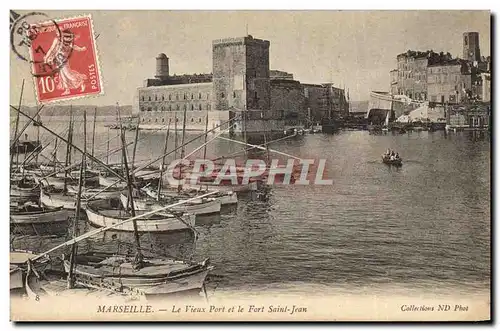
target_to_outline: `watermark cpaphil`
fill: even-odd
[[[321,159],[316,160],[312,159],[288,159],[285,161],[277,159],[273,159],[267,163],[261,159],[250,159],[246,160],[245,164],[237,165],[236,159],[226,159],[223,164],[217,164],[211,160],[205,159],[197,159],[193,161],[185,159],[177,159],[167,165],[164,175],[170,185],[175,186],[188,184],[193,185],[199,185],[205,183],[210,183],[216,185],[244,185],[254,181],[261,181],[269,185],[277,184],[288,185],[333,185],[333,180],[324,178],[326,159]]]

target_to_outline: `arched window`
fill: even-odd
[[[179,100],[179,96],[176,92],[176,100]]]
[[[175,118],[175,122],[179,122],[179,119],[177,118]]]
[[[207,101],[209,98],[210,94],[208,92],[207,95]]]
[[[199,94],[199,98],[201,101],[202,96],[201,91]]]
[[[145,99],[143,94],[142,99],[143,102]]]
[[[168,97],[169,101],[171,101],[171,95],[170,93]]]
[[[236,98],[236,93],[237,92],[233,91],[233,98]]]
[[[158,122],[158,119],[156,117],[155,122]]]
[[[194,98],[194,94],[192,92],[191,97],[192,101]]]
[[[184,96],[184,100],[187,100],[187,96],[185,92],[183,98]]]
[[[185,104],[184,103],[183,110],[187,110],[187,105]]]
[[[161,110],[164,111],[165,109],[164,105],[163,107],[162,105]]]
[[[166,119],[162,118],[162,122],[166,121],[164,120]]]
[[[151,96],[149,96],[149,101],[151,101]]]
[[[166,100],[165,99],[164,95],[162,95],[162,101]]]
[[[179,111],[180,109],[180,107],[177,103],[176,108],[176,110]]]
[[[194,110],[194,106],[195,105],[191,104],[191,110]]]
[[[202,119],[200,118],[199,117],[198,122],[201,123]]]
[[[225,94],[223,93],[221,93],[221,98],[224,98],[225,96]]]
[[[199,110],[201,111],[202,110],[202,106],[200,103],[198,109]]]
[[[194,122],[194,118],[191,118],[191,122]]]
[[[155,101],[159,100],[157,99],[157,95],[155,93]]]
[[[169,111],[173,110],[172,109],[172,106],[170,104],[169,106]]]

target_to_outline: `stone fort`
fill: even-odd
[[[198,74],[169,75],[169,59],[163,52],[156,57],[156,73],[154,77],[145,80],[143,86],[138,88],[133,109],[134,113],[138,113],[141,129],[166,129],[170,122],[170,129],[182,130],[184,113],[186,117],[186,131],[203,131],[217,128],[224,129],[228,128],[227,122],[236,116],[240,119],[231,123],[230,132],[281,132],[289,125],[297,125],[309,119],[318,121],[334,112],[349,112],[344,90],[333,87],[333,84],[303,84],[293,79],[293,75],[282,71],[270,70],[269,59],[270,41],[257,39],[249,35],[244,37],[219,39],[212,41],[212,56],[213,62],[212,73]]]

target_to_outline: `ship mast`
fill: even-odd
[[[84,184],[84,171],[86,160],[87,143],[86,140],[87,136],[86,123],[86,111],[84,111],[84,152],[82,155],[82,162],[80,166],[80,171],[78,191],[76,206],[75,218],[73,222],[72,236],[74,238],[78,237],[78,222],[80,217],[81,207],[81,203],[82,187]],[[67,285],[69,289],[73,288],[74,284],[74,266],[77,253],[77,244],[75,243],[71,246],[70,265],[67,280]]]
[[[158,185],[157,194],[157,201],[160,201],[162,185],[163,175],[165,164],[165,160],[167,152],[169,134],[170,128],[171,119],[170,117],[169,121],[166,135],[164,148],[163,152],[163,156],[160,168],[160,172]]]

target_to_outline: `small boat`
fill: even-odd
[[[162,195],[174,197],[194,198],[197,195],[204,194],[210,192],[209,190],[197,189],[190,189],[192,190],[185,189],[179,192],[175,189],[171,188],[163,191]],[[221,205],[226,205],[237,204],[238,200],[237,193],[232,191],[222,191],[217,193],[211,196],[219,201],[220,201]],[[157,194],[151,190],[145,192],[156,200]]]
[[[123,188],[127,187],[127,182],[123,181],[119,178],[115,176],[109,175],[111,176],[107,176],[103,174],[99,174],[99,185],[102,186],[106,187]]]
[[[192,201],[172,208],[172,211],[177,212],[183,212],[195,215],[207,215],[220,213],[222,203],[215,198],[208,197]],[[135,210],[149,211],[161,208],[169,204],[183,201],[183,198],[162,195],[159,202],[151,197],[134,197],[133,201]],[[128,196],[124,194],[121,194],[120,199],[124,208],[127,208],[128,200]]]
[[[402,166],[402,159],[400,158],[391,159],[391,157],[387,155],[382,155],[382,159],[383,163],[390,165],[397,166]]]
[[[131,214],[122,208],[120,199],[113,199],[108,199],[89,202],[85,208],[88,219],[91,224],[98,227],[106,227],[130,218]],[[164,232],[182,230],[193,228],[195,224],[195,215],[183,214],[179,216],[167,213],[159,213],[154,215],[150,215],[136,220],[137,228],[137,232]],[[128,222],[115,227],[114,230],[121,231],[134,231],[134,227],[132,222]],[[146,211],[137,210],[136,215],[144,214]],[[178,217],[183,217],[181,221]]]
[[[32,201],[38,201],[40,197],[40,186],[33,180],[24,177],[19,180],[11,182],[10,194],[10,198],[12,202],[20,203],[21,204]]]
[[[74,195],[70,195],[64,192],[64,190],[48,190],[42,189],[40,195],[40,202],[43,206],[52,207],[63,207],[64,209],[75,210],[76,208],[77,199]],[[87,202],[86,200],[82,199],[81,202],[81,207],[84,208]]]
[[[64,178],[54,177],[56,176],[43,177],[35,175],[34,175],[36,182],[40,185],[46,187],[52,187],[56,189],[63,189],[64,187]],[[72,183],[71,179],[67,178],[67,183]]]
[[[30,251],[18,250],[12,250],[10,253],[10,290],[26,290],[25,286],[26,284],[26,279],[28,271],[27,268],[27,263],[28,259],[32,259],[37,255]],[[35,266],[43,265],[49,262],[48,257],[44,257],[35,262]]]
[[[97,198],[105,199],[112,198],[119,198],[121,193],[126,192],[126,189],[120,188],[116,188],[112,187],[105,190],[103,190],[107,187],[86,188],[82,188],[82,199]],[[68,195],[78,195],[78,187],[73,185],[68,185],[67,191]]]
[[[100,252],[89,252],[84,254],[80,254],[75,257],[74,274],[76,279],[76,283],[82,286],[93,288],[98,287],[106,287],[119,292],[141,294],[147,296],[157,296],[175,294],[182,292],[201,291],[208,273],[213,269],[208,259],[198,263],[191,263],[172,259],[158,258],[143,258],[141,268],[134,268],[134,257]],[[64,269],[69,273],[70,263],[68,258],[64,257]]]
[[[15,145],[10,147],[10,153],[13,154],[17,154],[17,153],[21,154],[26,153],[30,153],[36,150],[40,150],[42,147],[41,143],[37,141],[32,141],[26,140],[28,141],[17,141]]]
[[[17,224],[21,225],[26,224],[39,224],[54,223],[65,222],[69,220],[71,213],[61,207],[56,207],[56,208],[37,205],[31,204],[27,204],[20,206],[10,206],[10,224]]]

